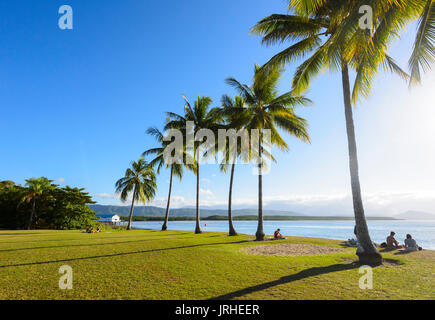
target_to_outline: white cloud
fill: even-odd
[[[60,177],[62,178],[58,178],[56,181],[62,184],[65,183],[65,178]]]
[[[201,188],[199,192],[201,196],[204,196],[209,199],[214,199],[215,197],[214,193],[209,189],[203,189]]]
[[[186,201],[186,199],[182,196],[178,196],[175,195],[171,196],[171,208],[178,208],[186,206],[190,206],[194,205],[194,201]],[[148,205],[160,207],[166,207],[167,203],[167,198],[155,198],[155,199],[151,201]]]
[[[120,198],[119,194],[114,194],[102,193],[98,193],[100,194],[96,194],[96,197],[108,199],[118,199]]]

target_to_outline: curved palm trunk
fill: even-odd
[[[35,214],[36,208],[35,210],[36,204],[36,198],[34,198],[32,204],[32,209],[29,221],[28,228],[26,229],[30,230],[33,222],[33,218]]]
[[[258,181],[258,225],[256,233],[256,241],[263,241],[265,236],[263,226],[263,218],[262,197],[262,152],[261,147],[262,149],[261,140],[261,132],[259,135],[259,163],[258,168],[259,172]]]
[[[232,166],[230,178],[229,194],[228,209],[228,213],[229,231],[229,235],[232,236],[237,236],[237,233],[233,225],[232,214],[232,190],[234,174],[235,167],[235,163],[233,163]]]
[[[162,226],[162,231],[166,231],[167,230],[167,226],[169,217],[170,199],[171,197],[172,183],[173,179],[173,166],[171,166],[171,170],[169,188],[168,199],[167,204],[165,218],[164,223]]]
[[[363,207],[359,177],[358,168],[357,150],[354,125],[352,111],[349,75],[347,64],[343,64],[342,69],[343,95],[344,99],[346,123],[348,143],[350,172],[354,211],[357,234],[357,238],[359,243],[359,247],[357,253],[360,263],[364,264],[375,265],[382,264],[382,257],[381,255],[373,244],[369,234]]]
[[[133,193],[133,197],[130,211],[129,222],[127,228],[127,230],[131,230],[132,220],[133,213],[134,209],[134,205],[136,193],[136,186]]]
[[[199,156],[199,148],[197,148],[197,177],[196,204],[196,221],[195,234],[203,233],[202,232],[200,224],[200,212],[199,203],[199,199],[200,175]]]

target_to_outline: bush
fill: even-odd
[[[94,226],[98,223],[94,212],[89,208],[89,204],[95,203],[89,195],[83,189],[67,187],[63,188],[53,184],[43,192],[35,196],[29,188],[9,183],[0,182],[0,228],[9,229],[22,229],[28,226],[30,216],[32,209],[33,201],[35,206],[35,214],[31,228],[48,229],[82,229],[90,226]]]

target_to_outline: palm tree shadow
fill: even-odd
[[[210,299],[212,300],[229,300],[245,296],[245,295],[264,290],[272,287],[315,276],[329,273],[348,270],[360,267],[357,263],[352,263],[350,264],[337,264],[324,267],[315,267],[303,270],[298,273],[282,277],[280,279],[246,288],[223,295],[216,297]]]
[[[163,236],[159,238],[150,239],[134,240],[130,241],[126,241],[110,242],[110,241],[98,243],[73,244],[61,245],[48,246],[32,247],[23,248],[9,249],[0,249],[0,252],[7,252],[26,251],[30,250],[47,249],[71,248],[74,247],[84,247],[101,246],[112,245],[125,244],[143,242],[157,241],[161,240],[161,238],[165,238],[165,236]],[[192,238],[188,237],[181,238],[180,237],[175,240],[186,239],[190,239]]]
[[[94,256],[82,257],[62,259],[56,260],[42,261],[25,263],[5,265],[0,265],[0,268],[17,267],[33,265],[37,265],[55,263],[76,261],[83,260],[96,259],[130,255],[147,253],[173,250],[191,248],[209,246],[217,245],[236,244],[245,243],[249,240],[241,240],[241,241],[217,243],[210,243],[190,245],[175,247],[163,248],[157,249],[153,249],[137,251],[109,254]]]

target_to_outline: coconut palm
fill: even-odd
[[[421,70],[425,71],[429,70],[434,62],[435,56],[435,0],[417,0],[417,5],[413,8],[420,12],[418,20],[418,29],[412,54],[409,63],[411,71],[411,78],[412,82],[421,82]],[[407,15],[406,8],[400,12],[405,13],[405,17]],[[410,2],[414,1],[408,0]]]
[[[274,14],[260,21],[251,31],[255,34],[262,35],[264,44],[268,45],[285,42],[289,40],[295,42],[287,48],[270,59],[261,72],[267,73],[268,69],[272,69],[294,61],[305,56],[310,55],[296,70],[292,83],[293,92],[299,94],[308,88],[312,80],[321,70],[328,69],[332,71],[337,70],[341,71],[348,143],[349,161],[353,202],[358,239],[360,246],[357,252],[360,262],[370,264],[382,264],[382,258],[370,238],[363,208],[358,170],[357,150],[352,110],[352,104],[356,102],[360,96],[369,96],[372,82],[377,71],[382,68],[394,72],[407,79],[407,75],[386,52],[392,37],[384,30],[391,30],[389,20],[379,15],[374,16],[374,28],[370,30],[360,30],[358,23],[360,15],[359,10],[361,3],[353,0],[344,1],[340,0],[290,0],[289,8],[296,14],[282,15]],[[353,68],[357,72],[352,94],[349,77],[349,68]],[[383,6],[381,1],[369,1],[374,7],[374,13]]]
[[[196,165],[196,169],[195,172],[197,180],[196,191],[196,222],[195,233],[202,233],[200,222],[200,209],[199,204],[200,182],[200,158],[205,154],[200,154],[200,147],[201,141],[197,141],[197,134],[203,129],[208,129],[216,133],[218,129],[223,127],[220,123],[222,117],[218,108],[209,109],[212,103],[212,98],[205,96],[199,96],[195,102],[193,108],[184,95],[183,96],[185,102],[184,115],[180,115],[175,113],[169,112],[167,114],[169,118],[164,130],[176,129],[179,130],[183,133],[186,140],[186,152],[193,151],[194,155],[193,160]],[[189,135],[193,135],[195,141],[191,141],[193,145],[193,150],[190,150],[188,138]],[[190,121],[193,125],[192,132],[190,132],[189,125]],[[209,150],[209,145],[205,151]]]
[[[134,210],[135,201],[140,201],[144,203],[154,198],[157,189],[155,173],[153,169],[142,157],[137,162],[133,161],[130,168],[126,170],[124,177],[118,180],[115,185],[117,194],[119,192],[121,201],[125,202],[131,192],[133,192],[128,225],[126,230],[131,230],[133,212]]]
[[[249,154],[242,154],[242,144],[237,143],[236,139],[236,148],[231,149],[230,145],[230,141],[225,141],[224,150],[218,150],[223,152],[224,156],[220,168],[225,174],[231,165],[230,176],[228,208],[229,236],[238,236],[233,224],[232,211],[232,195],[234,176],[236,162],[238,157],[243,156],[245,160],[249,159]],[[246,123],[247,107],[243,98],[237,96],[233,99],[227,95],[222,96],[222,113],[225,119],[227,128],[236,130],[237,132],[243,128]]]
[[[186,165],[188,169],[195,171],[195,166],[188,164],[184,165],[182,159],[187,159],[191,156],[187,153],[183,147],[183,153],[181,153],[182,158],[180,162],[174,161],[171,163],[165,159],[165,151],[171,141],[166,141],[163,134],[158,128],[152,127],[147,130],[147,133],[155,137],[160,146],[155,148],[150,149],[144,152],[143,156],[153,155],[155,156],[150,162],[151,167],[157,167],[156,173],[160,175],[160,170],[164,167],[171,170],[170,171],[169,190],[166,209],[165,218],[164,222],[162,226],[162,231],[166,231],[168,226],[170,204],[172,188],[173,180],[173,176],[177,176],[181,182],[184,172],[184,168]],[[193,161],[186,161],[186,163],[190,163]]]
[[[57,185],[52,184],[53,180],[50,180],[44,177],[38,178],[33,178],[25,180],[26,182],[25,186],[27,187],[27,191],[25,195],[18,204],[17,208],[24,202],[28,203],[32,202],[32,207],[28,225],[27,229],[30,230],[32,226],[34,219],[36,215],[36,206],[37,200],[43,199],[45,197],[49,197],[49,192],[54,189]]]
[[[290,92],[279,95],[277,88],[279,80],[283,72],[282,68],[277,67],[269,69],[268,73],[260,72],[260,66],[255,65],[253,84],[251,86],[241,83],[234,78],[229,78],[225,81],[236,90],[239,96],[243,98],[248,106],[246,113],[247,119],[245,127],[251,133],[253,129],[258,130],[258,144],[256,152],[256,157],[258,160],[258,226],[255,239],[259,241],[264,240],[263,217],[262,194],[262,175],[265,155],[269,156],[268,152],[264,147],[264,135],[266,131],[270,132],[270,140],[271,144],[276,146],[283,151],[288,151],[288,145],[277,130],[279,129],[305,142],[309,142],[310,140],[307,130],[307,124],[306,120],[296,115],[294,110],[296,106],[309,104],[310,100],[302,96],[295,96]]]

